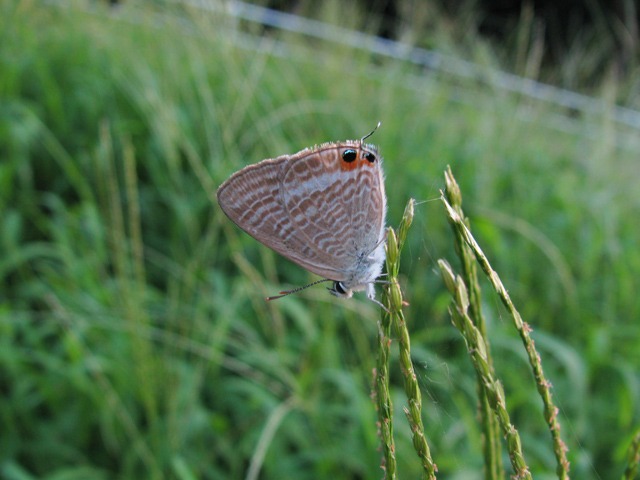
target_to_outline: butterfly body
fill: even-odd
[[[334,281],[331,293],[350,298],[354,291],[366,290],[369,297],[374,298],[373,282],[380,275],[385,257],[384,245],[386,204],[381,158],[373,145],[364,144],[361,139],[342,142],[328,143],[296,153],[262,161],[238,171],[220,186],[217,193],[218,202],[227,216],[242,229],[262,243],[311,272]]]

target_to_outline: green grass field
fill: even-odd
[[[130,5],[112,12],[81,1],[62,9],[30,1],[0,3],[0,477],[8,479],[162,478],[365,479],[382,477],[376,410],[371,395],[380,309],[362,295],[347,301],[333,298],[320,286],[268,304],[264,297],[317,279],[246,236],[222,214],[215,201],[216,186],[242,166],[327,141],[361,138],[381,120],[382,126],[371,139],[384,154],[390,225],[397,226],[409,197],[417,200],[414,222],[403,252],[401,277],[414,364],[423,398],[423,423],[441,479],[484,479],[475,376],[464,343],[447,314],[450,299],[435,262],[444,257],[458,269],[446,214],[439,198],[447,164],[459,182],[473,230],[532,332],[554,395],[574,479],[621,478],[627,463],[627,449],[640,425],[640,223],[640,135],[615,123],[608,113],[581,115],[488,86],[331,43],[272,31],[248,47],[243,33],[258,27],[215,14]],[[504,386],[508,411],[520,435],[526,459],[535,479],[556,478],[551,439],[522,344],[502,305],[485,281],[483,305],[496,371]],[[391,384],[399,478],[419,478],[421,469],[402,408],[406,403],[396,345],[392,343]],[[618,86],[609,82],[592,89],[606,103]]]

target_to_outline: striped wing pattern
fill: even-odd
[[[329,279],[339,281],[352,281],[371,252],[380,244],[383,233],[386,205],[380,160],[374,147],[354,141],[321,145],[313,149],[306,149],[292,156],[286,155],[251,165],[237,172],[221,185],[217,193],[219,204],[228,217],[241,228],[256,239],[309,271]],[[357,158],[347,164],[341,156],[346,149],[356,150]],[[364,160],[364,152],[375,154],[376,162]]]

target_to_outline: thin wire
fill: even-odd
[[[235,0],[224,2],[224,12],[231,16],[287,31],[301,34],[367,51],[400,60],[404,60],[428,69],[437,70],[463,78],[478,80],[492,86],[584,113],[609,113],[616,122],[640,130],[640,111],[616,105],[575,92],[487,67],[427,49],[416,47],[396,41],[342,28],[337,26],[291,14]],[[207,0],[178,0],[182,3],[208,10],[220,11],[220,3]]]

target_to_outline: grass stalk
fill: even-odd
[[[520,479],[533,479],[524,458],[519,433],[511,422],[506,406],[505,395],[501,384],[497,379],[487,359],[486,342],[481,333],[469,315],[469,298],[466,286],[461,276],[455,274],[450,265],[444,260],[440,259],[438,263],[445,284],[452,295],[453,302],[449,310],[454,325],[462,334],[474,367],[483,385],[483,392],[489,405],[495,414],[507,442],[507,447],[514,474],[513,478]]]
[[[492,268],[482,250],[464,222],[464,216],[459,205],[457,210],[451,205],[442,192],[441,199],[444,204],[451,223],[457,233],[471,249],[475,257],[510,314],[526,350],[533,372],[537,389],[542,399],[544,408],[544,416],[551,433],[553,442],[553,448],[557,463],[556,472],[559,479],[565,480],[569,478],[569,464],[566,454],[567,448],[560,435],[560,425],[557,417],[558,409],[553,403],[550,389],[551,385],[544,375],[540,358],[530,334],[531,328],[524,322],[519,314],[498,275]],[[519,441],[513,444],[509,440],[510,430],[504,430],[508,426],[502,413],[496,412],[503,431],[507,437],[510,456],[514,460],[511,446],[519,446]],[[445,175],[447,190],[460,190],[449,168]],[[468,299],[465,288],[464,296],[467,297],[467,305],[461,304],[457,307],[463,307],[462,311],[453,313],[468,317]],[[461,286],[456,286],[455,295],[463,295],[460,291]],[[453,285],[450,279],[448,286],[451,292]],[[445,276],[442,264],[441,270]],[[489,400],[494,404],[490,395]],[[460,280],[463,287],[465,284]]]
[[[628,463],[624,473],[622,477],[623,480],[632,480],[636,478],[639,469],[640,461],[640,430],[638,430],[635,435],[629,447],[628,456]]]
[[[452,225],[456,252],[461,261],[462,271],[462,277],[469,294],[469,317],[480,333],[480,339],[484,341],[484,348],[487,364],[491,372],[494,372],[490,346],[486,339],[486,325],[481,306],[481,291],[477,273],[477,266],[473,253],[462,237],[456,233],[456,229]],[[493,480],[506,478],[501,459],[501,442],[497,417],[493,415],[488,399],[488,393],[482,377],[478,374],[477,381],[480,423],[482,428],[483,448],[483,453],[485,461],[485,478]],[[462,214],[462,199],[460,189],[455,181],[446,181],[445,195],[452,206],[468,226],[468,219]],[[450,170],[446,170],[445,175],[452,177]]]
[[[393,435],[393,406],[389,390],[389,371],[390,355],[391,333],[391,317],[389,313],[384,312],[378,326],[378,349],[377,364],[374,376],[375,397],[377,402],[377,407],[379,422],[379,432],[382,442],[383,456],[382,467],[385,473],[385,480],[394,480],[396,477],[396,468],[395,447]]]
[[[406,207],[397,233],[391,228],[387,229],[386,262],[388,279],[383,300],[386,310],[380,325],[380,339],[379,368],[387,367],[379,370],[378,374],[388,370],[388,360],[391,324],[393,324],[395,333],[398,338],[401,370],[403,375],[405,389],[408,399],[408,406],[404,410],[412,432],[413,445],[422,465],[422,479],[436,479],[435,474],[437,467],[432,460],[429,447],[425,436],[421,413],[422,407],[421,393],[411,358],[409,334],[402,309],[404,303],[398,280],[400,261],[400,253],[413,219],[414,205],[414,200],[410,199]],[[392,417],[384,418],[382,414],[392,415],[391,409],[386,412],[379,408],[380,421],[384,444],[384,431],[386,424],[391,424]],[[388,386],[388,377],[385,381],[379,380]],[[390,446],[385,445],[385,455]],[[382,365],[385,356],[387,364]]]

